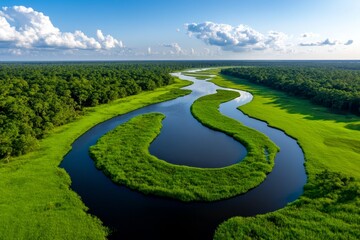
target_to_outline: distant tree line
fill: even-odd
[[[360,115],[360,71],[356,70],[346,70],[346,64],[342,63],[337,67],[292,67],[244,67],[223,69],[220,73],[227,75],[249,80],[254,83],[268,86],[275,89],[280,90],[293,95],[303,97],[309,99],[313,102],[333,109],[345,111]],[[351,64],[352,69],[354,68]]]

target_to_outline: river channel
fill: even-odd
[[[150,146],[150,153],[162,159],[175,164],[206,168],[216,168],[232,165],[242,160],[246,155],[246,149],[241,144],[224,134],[204,127],[191,116],[190,107],[195,100],[202,96],[215,93],[217,89],[225,89],[205,80],[198,80],[194,77],[186,76],[181,73],[175,73],[179,78],[192,81],[193,84],[184,88],[192,90],[192,94],[169,101],[148,106],[108,120],[95,126],[78,138],[72,145],[72,149],[64,158],[60,166],[68,172],[72,180],[71,188],[78,193],[91,213],[101,219],[103,223],[111,229],[112,233],[108,238],[113,239],[211,239],[217,226],[222,222],[234,216],[250,216],[270,212],[282,208],[299,197],[303,191],[303,187],[307,179],[304,166],[304,156],[302,150],[294,139],[286,135],[283,131],[269,127],[266,123],[249,117],[236,108],[251,101],[253,96],[247,92],[231,89],[226,90],[239,91],[241,96],[229,102],[220,105],[219,109],[221,113],[237,120],[247,126],[255,129],[267,135],[280,149],[275,159],[275,166],[264,182],[257,187],[244,194],[229,199],[213,202],[198,202],[186,203],[171,199],[147,195],[115,184],[100,171],[96,169],[93,161],[89,156],[89,147],[95,144],[98,139],[112,129],[138,115],[151,112],[160,112],[166,115],[161,132]]]

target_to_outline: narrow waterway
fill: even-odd
[[[169,101],[156,104],[116,117],[97,125],[81,136],[73,143],[71,151],[66,155],[61,164],[69,174],[72,180],[71,188],[80,195],[83,201],[89,208],[89,212],[98,217],[113,231],[110,238],[115,239],[211,239],[216,228],[223,221],[234,216],[249,216],[272,211],[282,208],[288,203],[299,197],[306,182],[303,153],[296,141],[279,130],[269,127],[266,123],[248,117],[235,108],[251,101],[252,97],[250,93],[240,91],[241,96],[220,106],[221,113],[238,120],[248,126],[256,129],[267,135],[280,147],[280,151],[276,156],[274,169],[262,184],[245,194],[230,199],[208,203],[199,202],[193,203],[185,203],[170,199],[146,195],[115,184],[102,173],[95,168],[93,160],[88,155],[89,147],[95,144],[98,139],[110,130],[137,115],[150,112],[160,112],[166,115],[161,132],[151,145],[150,150],[151,154],[174,164],[202,167],[224,167],[241,161],[246,155],[246,149],[240,144],[224,134],[204,127],[191,116],[190,107],[194,100],[202,96],[215,93],[217,89],[225,89],[206,81],[176,73],[182,79],[191,80],[195,83],[185,88],[192,90],[192,94]]]

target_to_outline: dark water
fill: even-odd
[[[94,167],[93,162],[88,155],[88,150],[91,145],[95,144],[98,138],[113,128],[139,114],[150,112],[161,112],[166,115],[161,133],[150,146],[150,152],[160,158],[172,163],[203,167],[220,167],[233,164],[241,160],[246,154],[244,147],[226,135],[206,128],[193,119],[190,113],[190,107],[193,101],[201,96],[213,93],[220,88],[211,83],[195,79],[191,77],[181,76],[181,78],[194,81],[194,84],[187,88],[193,90],[193,94],[170,101],[146,107],[138,110],[109,120],[96,126],[77,139],[73,144],[72,149],[65,157],[61,165],[70,174],[72,181],[72,189],[79,194],[91,213],[100,218],[114,232],[109,238],[116,239],[211,239],[216,228],[223,221],[233,216],[249,216],[276,210],[281,208],[301,195],[303,186],[307,180],[303,164],[304,160],[303,154],[297,142],[280,131],[269,127],[264,123],[246,116],[235,108],[240,105],[251,101],[252,97],[250,93],[242,92],[242,97],[221,105],[219,110],[224,114],[236,119],[251,127],[255,128],[269,136],[281,149],[275,160],[275,167],[262,184],[245,194],[226,200],[209,203],[185,203],[170,199],[146,195],[115,184]]]

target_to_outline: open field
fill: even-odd
[[[77,194],[70,189],[71,180],[66,172],[58,167],[64,155],[69,151],[74,140],[93,126],[110,118],[153,103],[169,100],[190,93],[186,90],[179,90],[179,88],[188,85],[188,81],[177,81],[176,83],[150,92],[144,92],[137,95],[124,98],[110,103],[87,109],[85,115],[71,123],[54,129],[47,137],[40,141],[39,149],[23,156],[0,162],[0,239],[104,239],[108,233],[106,229],[99,220],[86,213],[87,209]]]
[[[308,182],[302,197],[285,208],[275,212],[248,218],[242,217],[235,217],[220,225],[215,234],[215,239],[360,239],[360,186],[359,182],[360,176],[360,133],[358,129],[360,122],[360,117],[352,115],[342,115],[331,113],[328,109],[313,105],[309,101],[292,97],[280,92],[239,79],[225,76],[218,76],[211,81],[221,86],[240,89],[251,92],[254,96],[253,102],[239,108],[245,113],[253,117],[266,121],[272,126],[282,129],[291,136],[297,139],[304,152],[306,160],[306,169],[308,176]]]

